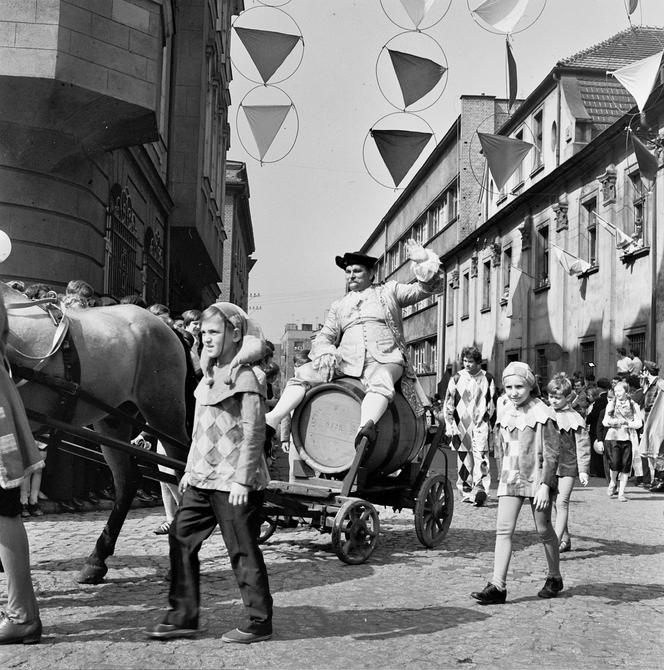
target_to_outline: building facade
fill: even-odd
[[[313,339],[317,333],[319,329],[314,330],[313,324],[304,323],[300,325],[294,323],[287,323],[284,328],[284,332],[281,338],[278,359],[275,355],[275,362],[277,362],[280,368],[280,372],[281,388],[283,389],[286,383],[294,374],[294,367],[293,358],[296,353],[305,351],[311,349]]]
[[[60,291],[73,277],[86,280],[111,302],[131,293],[141,293],[148,302],[171,302],[175,310],[197,305],[216,296],[214,288],[221,279],[221,259],[224,234],[222,216],[225,153],[229,136],[226,117],[228,102],[230,17],[244,8],[241,0],[211,0],[183,3],[172,0],[39,0],[25,3],[4,3],[0,11],[0,173],[0,211],[3,228],[13,241],[13,252],[2,268],[4,277],[48,284]],[[217,92],[210,110],[204,103],[216,86]],[[201,269],[200,276],[188,275],[191,267]]]
[[[502,192],[489,187],[485,194],[487,219],[475,235],[448,251],[443,259],[452,281],[445,330],[449,340],[477,342],[491,370],[499,374],[510,360],[527,360],[543,382],[559,371],[579,371],[591,377],[612,376],[616,368],[616,347],[626,346],[655,361],[662,347],[661,306],[657,298],[662,264],[656,253],[662,242],[657,223],[661,209],[661,185],[657,179],[653,189],[641,177],[628,132],[634,132],[655,148],[662,125],[662,105],[653,101],[643,120],[626,90],[605,73],[660,51],[664,30],[637,27],[557,63],[549,75],[499,130],[500,134],[532,142],[533,147]],[[567,270],[578,258],[586,263],[584,272]],[[445,362],[451,365],[456,349],[445,349]],[[629,240],[623,248],[616,247],[621,240]]]
[[[220,285],[219,299],[236,304],[248,311],[248,281],[249,273],[256,261],[251,256],[255,249],[249,200],[250,194],[246,167],[244,163],[228,160],[226,168],[226,191],[224,203],[224,223],[227,239],[224,247],[222,275],[223,279]]]
[[[445,159],[443,146],[451,140],[449,132],[362,249],[381,257],[381,277],[408,280],[397,239],[415,238],[439,254],[446,273],[446,292],[435,305],[419,304],[404,320],[413,358],[429,384],[458,369],[460,348],[473,343],[481,349],[485,367],[498,375],[510,360],[526,360],[544,382],[558,371],[580,371],[589,376],[611,376],[615,370],[616,348],[622,345],[656,361],[664,350],[664,312],[662,264],[657,251],[664,243],[661,216],[664,195],[660,177],[652,184],[641,177],[628,132],[635,132],[657,154],[660,167],[664,129],[661,80],[642,116],[628,92],[606,73],[661,51],[664,30],[652,28],[633,28],[557,63],[549,74],[508,118],[502,101],[495,101],[495,132],[479,110],[466,134],[459,132],[455,162],[452,150]],[[476,131],[493,132],[532,143],[533,147],[504,188],[498,192],[490,178],[484,186],[463,185],[462,176],[483,174],[481,166],[468,164],[472,159],[485,163],[477,148]],[[419,223],[431,222],[431,209],[422,217],[427,202],[438,201],[425,193],[444,195],[457,169],[456,213],[443,215],[442,229],[436,233]],[[577,258],[588,264],[585,272],[568,271]],[[430,357],[435,340],[438,361],[432,374]],[[418,360],[418,338],[424,338],[424,352]],[[455,128],[463,127],[465,106]],[[617,249],[616,239],[629,242]],[[437,323],[437,341],[431,336]]]

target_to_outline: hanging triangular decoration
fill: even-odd
[[[506,39],[507,59],[508,81],[508,114],[517,99],[518,86],[517,68],[509,38]]]
[[[446,71],[445,67],[429,59],[395,50],[387,49],[391,59],[402,93],[405,107],[409,106],[423,97],[436,86]]]
[[[434,4],[435,0],[401,0],[401,3],[416,28],[418,27],[423,20],[433,4]]]
[[[511,176],[516,170],[523,159],[534,146],[530,143],[504,136],[477,132],[478,136],[491,173],[498,191],[502,189]]]
[[[628,11],[628,16],[631,16],[636,10],[638,6],[638,0],[629,0],[627,11]]]
[[[652,183],[646,184],[649,188],[656,179],[658,168],[658,159],[633,132],[631,136],[638,165],[641,178],[647,180]]]
[[[260,74],[263,82],[267,83],[291,52],[302,37],[295,35],[271,31],[235,27],[236,32],[241,40]]]
[[[640,60],[611,72],[614,76],[632,96],[635,100],[640,111],[642,112],[654,86],[660,69],[664,50],[653,55],[644,59]]]
[[[527,8],[529,0],[487,0],[472,11],[479,16],[484,22],[490,25],[496,30],[503,33],[508,34],[512,33],[514,29],[523,16]]]
[[[244,105],[242,106],[258,148],[260,160],[264,157],[274,140],[292,106],[293,105],[260,105],[248,106]]]
[[[432,136],[431,133],[401,130],[370,130],[371,135],[397,188],[415,162]]]

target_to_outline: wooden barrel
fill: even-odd
[[[364,396],[364,391],[359,380],[352,378],[342,378],[331,382],[316,386],[309,390],[293,415],[292,428],[293,441],[301,458],[315,470],[329,474],[346,472],[351,466],[355,455],[355,437],[360,424],[360,405]],[[412,460],[421,449],[426,435],[426,422],[424,416],[416,417],[407,401],[398,392],[377,425],[377,440],[362,464],[373,474],[390,474]]]

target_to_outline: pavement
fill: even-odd
[[[604,480],[591,479],[590,487],[573,492],[570,517],[573,549],[561,557],[565,588],[558,598],[544,601],[536,596],[545,579],[546,563],[529,511],[524,507],[518,522],[508,582],[508,604],[482,607],[468,596],[484,586],[491,574],[497,501],[493,496],[482,509],[457,501],[448,537],[438,549],[425,549],[416,540],[412,512],[380,508],[381,532],[377,548],[366,564],[351,566],[340,562],[330,547],[330,537],[307,527],[281,529],[263,546],[275,603],[273,640],[248,646],[221,643],[220,635],[241,620],[243,608],[219,532],[215,532],[201,550],[202,631],[196,640],[152,641],[143,634],[146,627],[159,620],[167,602],[168,538],[152,534],[163,518],[159,507],[133,509],[120,537],[105,583],[94,587],[76,584],[76,575],[105,522],[107,510],[73,514],[50,514],[25,522],[31,542],[33,575],[45,630],[41,645],[0,647],[0,667],[45,670],[164,668],[453,668],[602,668],[661,667],[664,613],[664,495],[629,486],[629,503],[607,498]],[[0,599],[7,597],[4,576],[0,574]]]

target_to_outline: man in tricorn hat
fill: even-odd
[[[414,370],[407,360],[401,313],[403,307],[417,303],[428,295],[441,290],[442,283],[438,273],[440,262],[436,254],[409,239],[407,249],[417,283],[405,284],[389,281],[382,284],[373,284],[376,258],[357,252],[349,252],[335,258],[337,266],[344,270],[348,292],[344,297],[332,303],[324,325],[315,338],[310,353],[311,363],[298,367],[295,377],[289,380],[278,403],[266,416],[267,428],[276,429],[282,419],[303,400],[307,390],[313,386],[343,376],[360,378],[366,390],[361,406],[359,437],[366,436],[371,444],[376,438],[375,425],[383,414],[394,395],[394,384],[405,374],[401,384],[403,394],[417,413],[421,414],[429,401],[417,382]]]

